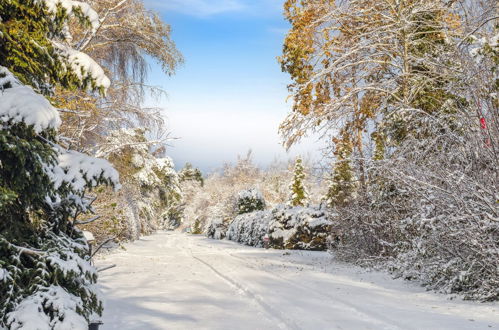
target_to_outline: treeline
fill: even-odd
[[[208,175],[201,181],[192,178],[187,180],[185,174],[186,168],[180,172],[183,200],[181,210],[182,222],[180,228],[197,228],[204,233],[212,223],[218,223],[224,228],[223,234],[234,218],[239,214],[246,213],[258,209],[271,208],[281,204],[287,204],[295,206],[302,206],[310,204],[319,204],[325,193],[324,189],[320,182],[320,178],[312,171],[310,162],[297,158],[299,170],[295,171],[295,162],[276,161],[264,169],[259,168],[252,162],[252,155],[251,151],[244,156],[239,156],[236,164],[226,164],[220,171],[216,171]],[[262,206],[256,209],[250,206],[248,210],[241,210],[238,205],[238,197],[241,192],[245,192],[251,196],[256,194],[262,198],[250,198],[250,200],[261,200]],[[308,164],[307,170],[303,164]],[[295,187],[290,186],[294,183]]]
[[[179,182],[171,160],[165,156],[165,128],[159,109],[143,108],[145,95],[163,93],[159,89],[146,85],[148,58],[155,59],[167,75],[172,74],[183,59],[170,38],[170,27],[156,14],[147,9],[141,0],[74,1],[70,0],[0,0],[0,154],[0,328],[17,329],[88,329],[89,322],[98,318],[103,308],[96,285],[98,271],[91,265],[89,247],[81,229],[91,227],[100,241],[116,238],[132,239],[158,228],[180,199]]]
[[[281,133],[290,147],[308,133],[317,131],[329,141],[333,157],[328,196],[328,206],[338,215],[332,230],[340,241],[335,249],[338,256],[351,261],[384,266],[404,277],[419,280],[429,287],[447,292],[463,293],[467,298],[496,301],[499,297],[499,162],[499,104],[498,95],[499,33],[498,6],[496,1],[402,0],[297,1],[289,0],[285,2],[285,15],[291,24],[280,59],[282,70],[290,74],[293,83],[289,86],[294,102],[293,111],[281,125]]]

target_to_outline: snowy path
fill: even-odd
[[[388,275],[375,272],[366,272],[358,268],[333,262],[327,253],[313,252],[265,250],[242,246],[228,241],[217,241],[198,236],[187,235],[174,232],[165,232],[144,238],[127,246],[126,251],[116,252],[97,261],[100,267],[116,262],[117,267],[102,273],[100,281],[107,300],[102,329],[314,329],[499,329],[499,304],[483,304],[451,300],[444,296],[426,292],[415,284],[390,279]]]

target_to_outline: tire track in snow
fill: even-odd
[[[389,327],[385,329],[391,329],[395,330],[400,329],[408,330],[413,329],[406,324],[400,324],[386,317],[381,314],[364,309],[359,307],[359,306],[333,295],[325,293],[307,285],[299,284],[276,273],[270,272],[262,267],[258,267],[259,265],[249,260],[226,251],[219,250],[228,256],[244,261],[244,263],[252,263],[255,268],[266,273],[271,277],[277,278],[289,284],[294,287],[305,291],[309,294],[311,292],[335,302],[342,304],[348,307],[353,310],[357,313],[361,315],[378,321]]]
[[[293,321],[285,317],[282,312],[277,310],[265,302],[260,296],[256,294],[240,283],[223,274],[223,273],[219,271],[213,266],[207,262],[196,256],[192,254],[191,255],[193,258],[210,269],[220,278],[232,287],[236,289],[236,291],[242,293],[248,297],[257,304],[272,318],[278,320],[278,326],[280,329],[284,329],[301,330],[301,328]]]

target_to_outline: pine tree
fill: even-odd
[[[331,177],[328,179],[329,183],[328,190],[324,199],[328,207],[342,206],[351,201],[355,194],[357,187],[355,180],[355,174],[351,165],[351,157],[353,148],[347,134],[344,134],[342,140],[335,140],[336,144],[336,150],[335,152],[336,160]]]
[[[292,206],[304,206],[307,204],[309,197],[307,189],[306,189],[304,181],[306,176],[305,171],[301,157],[298,157],[295,162],[294,172],[293,179],[292,183],[290,184],[291,196],[289,203]]]
[[[59,113],[42,94],[51,94],[55,88],[90,88],[104,92],[109,83],[101,68],[89,57],[68,47],[65,41],[68,37],[65,29],[71,17],[77,17],[83,25],[91,28],[96,13],[84,3],[69,1],[59,2],[35,0],[0,1],[0,121],[2,126],[0,136],[0,328],[87,329],[89,320],[103,311],[95,286],[97,271],[91,266],[88,246],[80,230],[76,227],[78,215],[91,211],[92,198],[86,196],[87,189],[102,184],[118,187],[118,175],[108,162],[69,150],[58,144],[57,130],[61,123]]]
[[[191,163],[186,163],[184,167],[179,173],[179,175],[181,182],[188,181],[197,181],[200,185],[202,188],[204,185],[204,181],[203,176],[201,172],[198,168],[194,168]]]
[[[265,209],[266,205],[265,199],[262,194],[259,190],[255,188],[250,188],[252,189],[245,190],[238,192],[235,197],[234,210],[233,214],[237,215],[254,212],[255,211],[260,211]]]
[[[197,218],[194,223],[191,231],[193,235],[194,234],[197,235],[202,234],[203,231],[201,227],[201,219],[199,218]]]

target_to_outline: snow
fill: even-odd
[[[47,290],[39,291],[33,295],[26,298],[17,306],[16,310],[8,314],[8,319],[9,329],[14,330],[65,330],[69,329],[76,330],[88,330],[88,324],[84,317],[76,313],[76,309],[81,308],[82,304],[81,299],[70,294],[59,286],[50,286]],[[41,309],[53,310],[57,317],[53,324],[45,313],[39,313]]]
[[[68,61],[71,65],[72,71],[77,75],[80,80],[84,80],[88,74],[95,82],[96,86],[102,87],[106,90],[110,87],[111,83],[109,78],[106,75],[102,67],[89,56],[84,53],[57,42],[53,42],[54,46],[60,51],[61,55],[67,57]]]
[[[90,187],[95,187],[99,184],[98,179],[102,178],[111,182],[114,184],[115,189],[119,189],[119,174],[107,160],[92,157],[75,151],[69,150],[61,151],[58,158],[58,166],[48,167],[46,169],[47,174],[51,177],[57,190],[63,183],[68,183],[74,192],[81,192]]]
[[[87,275],[94,275],[96,272],[96,270],[88,261],[83,259],[78,255],[69,251],[63,252],[51,252],[46,258],[52,267],[57,269],[66,276],[71,273],[79,274],[81,273]]]
[[[252,246],[263,246],[263,238],[268,232],[268,227],[272,217],[272,213],[269,211],[257,211],[254,212],[243,214],[236,217],[229,226],[227,232],[227,239],[244,244]]]
[[[88,241],[86,242],[90,242],[95,241],[95,238],[92,232],[88,231],[83,231],[83,234],[85,238]]]
[[[76,8],[78,8],[81,12],[89,21],[92,27],[92,32],[94,32],[99,28],[100,22],[98,14],[93,10],[91,6],[86,3],[78,1],[66,0],[38,0],[43,1],[51,13],[56,13],[57,9],[57,5],[59,5],[66,10],[68,15],[73,15]]]
[[[0,282],[2,282],[7,278],[9,274],[7,270],[2,268],[0,268]]]
[[[449,300],[449,296],[427,292],[417,284],[401,280],[394,280],[384,273],[367,271],[356,267],[336,262],[328,252],[267,250],[240,245],[233,242],[212,240],[196,235],[190,235],[173,232],[162,232],[127,245],[121,250],[100,258],[96,261],[99,267],[117,263],[116,268],[101,273],[100,282],[107,300],[101,329],[271,329],[466,329],[499,329],[499,303],[478,303],[459,300]]]
[[[330,231],[324,229],[332,225],[332,221],[328,219],[328,215],[318,207],[292,207],[284,205],[278,205],[272,212],[272,219],[269,224],[268,229],[271,238],[276,239],[282,238],[284,245],[285,246],[294,240],[293,246],[300,246],[305,249],[310,249],[309,243],[304,242],[296,237],[294,236],[299,232],[304,231],[310,235],[307,236],[314,237],[323,236],[323,241],[326,242],[326,237],[324,234]]]
[[[35,132],[38,133],[47,129],[57,129],[61,124],[61,120],[58,112],[45,97],[35,92],[31,87],[22,85],[6,68],[0,66],[0,121],[6,123],[24,123],[29,126],[32,126]]]
[[[241,199],[260,200],[264,200],[263,196],[260,191],[254,188],[252,189],[245,190],[238,192],[237,197],[237,199],[243,200]]]
[[[176,177],[176,173],[174,169],[174,164],[170,157],[158,158],[152,157],[148,154],[146,154],[146,158],[139,154],[134,154],[132,158],[132,163],[137,166],[142,167],[141,170],[134,174],[134,178],[138,180],[142,185],[147,186],[159,186],[164,185],[163,179],[157,174],[160,173],[164,176],[172,178]]]

